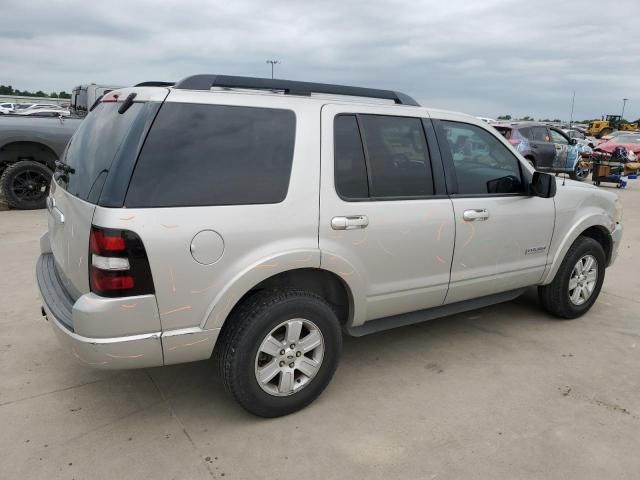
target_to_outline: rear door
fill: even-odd
[[[123,114],[118,111],[122,102],[101,103],[83,121],[71,139],[62,157],[62,164],[56,170],[47,204],[49,237],[58,272],[67,290],[74,298],[89,291],[88,266],[87,262],[89,237],[93,214],[115,159],[123,160],[126,155],[130,163],[134,162],[146,128],[154,116],[161,101],[167,94],[166,88],[163,93],[156,91],[155,102],[145,101],[145,94],[141,92],[138,96],[141,102],[134,102]],[[146,92],[147,101],[152,92]],[[117,178],[117,171],[110,179]],[[128,181],[128,177],[125,182],[124,189]]]
[[[447,292],[455,229],[451,202],[444,193],[444,182],[434,134],[429,120],[421,119],[422,111],[405,107],[358,107],[356,114],[352,105],[325,105],[322,110],[320,242],[322,267],[341,275],[356,293],[354,319],[355,327],[364,321],[441,305]],[[432,139],[427,141],[429,131]]]
[[[546,126],[537,125],[525,128],[530,142],[532,152],[534,156],[536,168],[548,169],[552,167],[556,156],[556,150],[555,146],[551,141],[550,133]]]

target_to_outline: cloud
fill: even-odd
[[[640,46],[637,22],[640,12],[638,0],[621,0],[604,8],[601,1],[564,2],[507,0],[461,1],[337,1],[311,2],[236,0],[232,2],[190,1],[155,1],[65,2],[4,0],[0,36],[3,47],[0,52],[0,82],[22,89],[67,90],[80,83],[130,84],[146,80],[175,80],[198,72],[269,76],[268,57],[281,60],[275,71],[282,78],[350,84],[405,91],[425,105],[491,116],[503,114],[569,118],[572,91],[576,90],[576,118],[587,118],[620,111],[623,96],[631,99],[627,106],[628,118],[640,118],[640,97],[634,98],[640,76]]]

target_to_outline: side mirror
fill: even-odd
[[[533,173],[533,177],[529,189],[531,195],[543,198],[551,198],[555,196],[556,192],[556,181],[555,176],[537,171]]]
[[[575,138],[571,138],[570,140],[570,144],[572,145],[576,145],[577,143],[577,139]]]

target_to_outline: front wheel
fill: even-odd
[[[337,367],[342,345],[341,328],[335,312],[323,298],[311,292],[294,289],[280,289],[260,292],[250,297],[229,317],[219,340],[221,374],[226,387],[244,409],[256,415],[264,417],[275,417],[289,414],[305,407],[318,397],[329,383]]]
[[[45,208],[51,180],[52,174],[51,170],[41,163],[29,160],[22,160],[10,165],[5,169],[0,178],[0,188],[4,194],[7,202],[13,209],[36,209]]]
[[[587,237],[579,237],[569,249],[553,281],[548,285],[542,286],[538,288],[540,303],[549,313],[562,318],[570,319],[579,317],[588,311],[596,300],[600,292],[605,277],[606,258],[602,246],[594,239]]]

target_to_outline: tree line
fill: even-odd
[[[0,85],[0,95],[11,95],[33,97],[44,97],[53,98],[70,99],[71,95],[65,91],[55,92],[46,93],[40,90],[33,92],[27,91],[25,90],[23,91],[15,89],[10,85],[6,86],[4,85]]]
[[[532,117],[528,115],[518,119],[514,118],[510,115],[502,115],[497,117],[497,120],[503,120],[507,121],[511,120],[532,121],[536,120]],[[572,124],[587,124],[593,121],[601,120],[601,118],[594,118],[596,119],[578,120],[574,120]],[[563,123],[560,119],[552,119],[546,118],[544,119],[539,119],[538,122],[549,123]],[[621,123],[640,123],[640,119],[636,120],[635,122],[631,122],[625,119],[621,119]],[[565,123],[569,122],[564,122]]]

